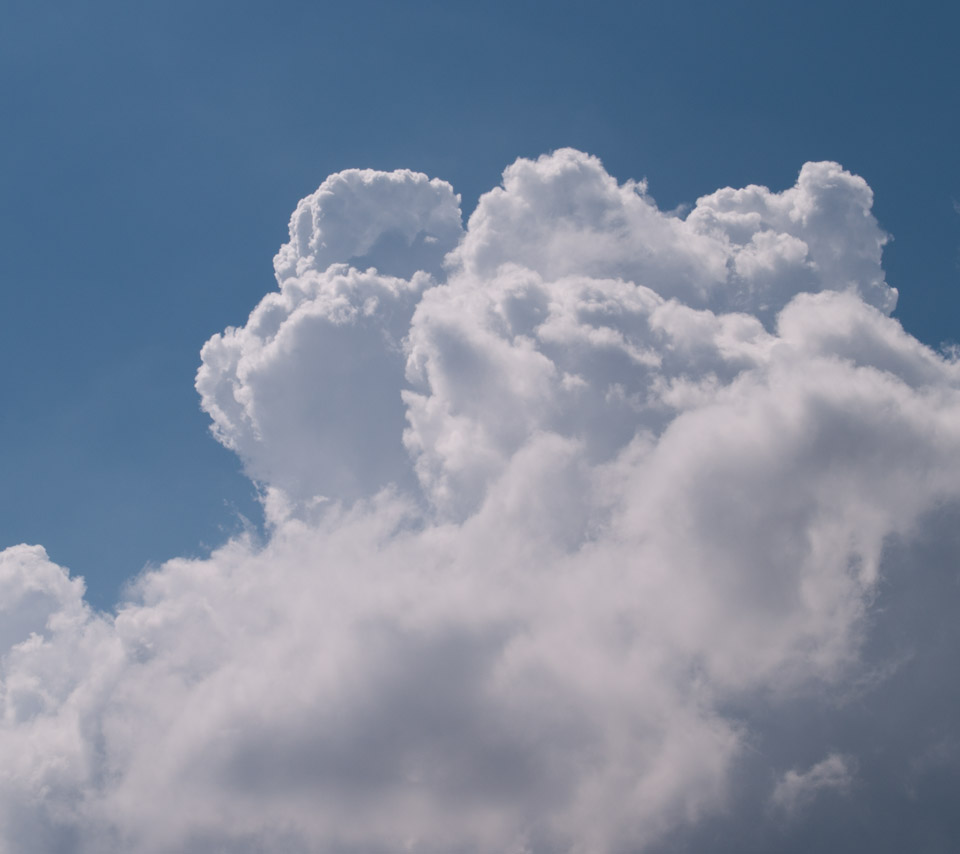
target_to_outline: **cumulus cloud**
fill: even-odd
[[[897,299],[879,264],[886,237],[872,216],[870,187],[834,163],[807,164],[790,190],[725,189],[700,199],[685,218],[660,211],[641,182],[617,183],[594,157],[567,150],[511,165],[461,229],[459,199],[448,184],[411,172],[350,171],[333,176],[298,206],[275,264],[278,288],[264,297],[244,326],[213,337],[204,347],[196,385],[218,440],[237,452],[264,494],[270,536],[232,540],[204,560],[174,560],[142,576],[113,614],[94,614],[82,600],[82,586],[35,547],[16,546],[0,556],[3,601],[0,835],[9,851],[421,851],[611,852],[645,850],[729,811],[745,761],[767,721],[798,704],[831,695],[873,666],[865,655],[893,541],[910,541],[937,510],[960,498],[960,365],[914,340],[889,315]],[[773,801],[793,804],[841,779],[853,765],[838,754],[777,784]]]
[[[372,493],[387,483],[401,481],[407,464],[401,446],[404,417],[399,391],[403,378],[402,342],[419,295],[432,284],[446,253],[455,246],[462,232],[459,200],[448,183],[408,171],[388,173],[352,169],[328,178],[315,193],[302,200],[290,220],[290,240],[273,259],[279,291],[266,295],[244,326],[213,337],[204,347],[197,385],[218,439],[241,456],[253,478],[279,487],[300,500],[312,497],[321,483],[324,493],[351,500]]]

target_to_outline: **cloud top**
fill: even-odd
[[[449,183],[407,170],[391,172],[352,169],[329,176],[315,192],[301,200],[291,218],[289,226],[290,239],[275,256],[274,265],[278,284],[311,271],[322,273],[333,263],[348,263],[357,268],[375,267],[383,274],[408,276],[418,270],[432,271],[438,268],[444,256],[458,241],[462,232],[459,198]]]

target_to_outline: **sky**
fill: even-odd
[[[0,838],[8,851],[591,851],[951,851],[960,832],[950,808],[960,769],[953,654],[957,647],[960,372],[957,362],[960,256],[956,11],[947,3],[485,3],[6,3],[0,38],[0,366],[0,685]]]

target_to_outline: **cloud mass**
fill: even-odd
[[[659,210],[643,182],[618,183],[595,157],[568,149],[511,165],[462,227],[459,198],[448,183],[413,172],[352,170],[332,176],[298,205],[275,263],[277,283],[241,326],[213,336],[203,348],[196,386],[217,439],[237,453],[263,492],[269,535],[234,539],[203,560],[175,559],[141,576],[113,614],[94,613],[83,600],[83,586],[33,545],[0,551],[0,847],[10,851],[557,852],[653,851],[759,808],[774,829],[832,804],[872,767],[846,729],[926,653],[884,633],[908,595],[882,600],[900,584],[919,591],[955,571],[949,555],[960,496],[960,364],[913,339],[890,315],[898,300],[880,265],[886,235],[873,217],[868,183],[833,163],[807,163],[791,189],[727,188],[702,197],[684,217]],[[929,745],[891,741],[883,760],[921,776],[957,763],[916,763],[951,735],[937,717]],[[800,739],[789,721],[801,707],[820,723]],[[751,841],[730,830],[730,850],[750,850]],[[936,675],[919,680],[916,697],[935,687]]]

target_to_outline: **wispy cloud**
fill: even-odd
[[[845,793],[853,783],[855,763],[850,757],[833,753],[803,772],[792,770],[786,772],[776,785],[771,796],[771,803],[776,807],[793,816],[823,792]]]

